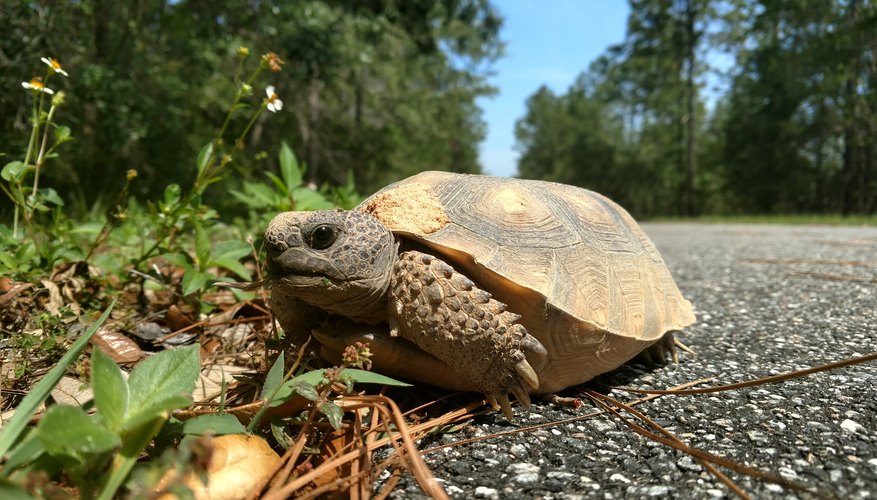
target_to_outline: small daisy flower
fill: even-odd
[[[268,110],[275,113],[282,109],[283,103],[275,92],[275,86],[268,86],[266,89],[266,93],[267,97],[266,102],[267,102],[266,106]]]
[[[22,82],[22,86],[26,89],[38,92],[43,92],[49,94],[54,94],[53,90],[45,86],[41,78],[35,76],[31,81],[27,82]]]
[[[70,75],[66,71],[62,69],[61,65],[57,59],[44,57],[40,60],[51,68],[52,72],[58,73],[66,77]]]

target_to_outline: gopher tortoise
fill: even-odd
[[[510,415],[509,393],[527,406],[530,394],[554,393],[616,368],[647,349],[672,345],[673,333],[696,321],[690,303],[682,296],[654,245],[625,210],[602,195],[580,188],[551,182],[438,172],[424,172],[381,189],[354,209],[281,213],[272,220],[265,233],[271,289],[271,307],[284,330],[299,344],[313,333],[326,359],[337,360],[345,347],[360,339],[370,342],[375,370],[451,389],[483,392],[492,405]]]

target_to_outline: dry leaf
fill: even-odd
[[[0,297],[0,306],[5,305],[9,303],[17,296],[22,292],[34,286],[30,283],[16,283],[9,281],[8,283],[10,287],[9,289],[4,291],[4,292]],[[8,279],[7,277],[2,279]]]
[[[198,383],[193,393],[194,401],[199,402],[204,402],[209,401],[217,396],[220,392],[223,379],[228,384],[234,383],[234,376],[244,373],[253,372],[250,368],[227,364],[222,365],[217,364],[207,367],[202,370]]]
[[[11,278],[5,276],[0,278],[0,294],[4,294],[9,291],[13,289],[14,283]]]
[[[207,482],[206,486],[195,474],[189,474],[181,481],[193,491],[195,499],[227,500],[247,498],[261,490],[269,481],[281,463],[281,458],[261,437],[237,434],[220,436],[212,439],[212,451],[206,474]],[[174,475],[170,471],[157,486],[163,489]],[[169,495],[162,495],[161,500],[173,498]]]
[[[48,292],[49,296],[47,301],[44,305],[45,309],[50,312],[54,316],[59,316],[59,310],[64,304],[60,289],[55,283],[49,280],[40,280],[40,283],[45,287]]]
[[[93,398],[93,391],[85,384],[80,380],[76,378],[68,376],[64,376],[50,393],[56,403],[61,403],[75,406],[79,406]]]
[[[119,332],[102,327],[95,334],[90,341],[116,363],[134,363],[145,357],[144,353],[135,342],[125,335]]]
[[[320,453],[317,459],[319,463],[328,462],[337,457],[342,455],[346,452],[352,450],[347,446],[352,442],[357,440],[351,427],[334,431],[325,437],[320,446]],[[342,476],[349,476],[351,471],[351,464],[348,462],[338,468],[329,470],[314,479],[314,483],[318,486],[322,486],[331,482]]]
[[[185,316],[176,305],[171,305],[166,312],[166,323],[172,332],[176,332],[185,329],[193,324],[192,320]]]

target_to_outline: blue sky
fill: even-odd
[[[494,65],[495,75],[490,82],[500,90],[496,96],[479,100],[488,128],[487,138],[480,146],[480,160],[486,174],[509,176],[516,173],[518,153],[514,150],[514,123],[525,114],[525,100],[543,84],[559,93],[565,92],[579,74],[608,47],[623,40],[629,11],[628,2],[624,0],[498,0],[494,3],[506,19],[500,36],[506,43],[506,55]]]

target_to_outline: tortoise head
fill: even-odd
[[[397,258],[398,246],[392,233],[373,216],[356,211],[326,210],[309,212],[285,212],[278,215],[271,221],[265,233],[265,244],[268,256],[267,265],[270,275],[272,292],[291,295],[307,303],[331,313],[343,315],[357,321],[376,323],[386,320],[387,310],[386,302],[393,264]]]

